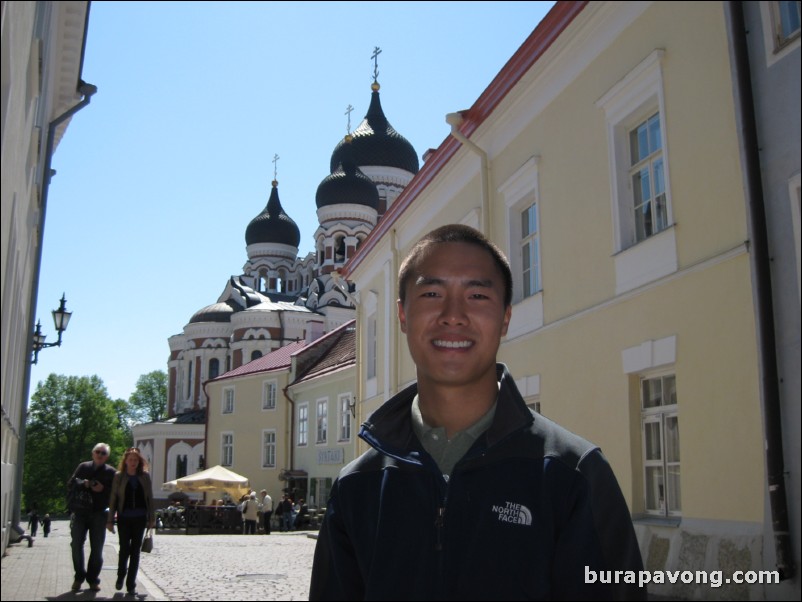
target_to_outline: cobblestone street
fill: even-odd
[[[308,537],[306,533],[276,533],[269,535],[186,535],[181,532],[170,534],[159,532],[154,538],[154,551],[149,555],[143,553],[140,571],[170,600],[201,600],[205,599],[232,600],[307,600],[312,561],[316,540]],[[112,582],[113,573],[104,580]],[[108,537],[107,542],[115,541],[116,537]],[[106,564],[104,571],[114,568]]]
[[[138,582],[138,600],[307,600],[311,569],[316,540],[311,537],[317,532],[274,533],[270,535],[187,535],[178,530],[169,532],[158,531],[154,537],[154,551],[150,554],[142,554]],[[117,562],[118,536],[107,533],[101,577],[101,592],[89,592],[85,583],[79,592],[70,592],[73,577],[68,520],[53,521],[53,530],[49,538],[38,537],[31,548],[24,543],[11,545],[2,561],[2,600],[135,600],[114,590]],[[90,553],[88,543],[84,553]]]

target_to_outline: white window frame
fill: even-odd
[[[643,492],[644,510],[646,514],[667,517],[677,517],[682,515],[681,498],[681,459],[679,455],[679,441],[678,406],[676,398],[676,375],[672,372],[644,375],[639,380],[639,395],[641,411],[641,430],[644,488]],[[674,403],[661,403],[657,406],[646,408],[644,400],[644,382],[661,381],[661,397],[664,401],[666,394],[666,383],[673,380]],[[650,458],[649,446],[647,444],[647,434],[654,424],[658,428],[657,450],[660,458]],[[669,457],[668,434],[671,430],[669,423],[673,423],[677,433],[675,457]],[[651,483],[657,491],[650,496],[650,474],[652,470],[661,471],[662,477],[661,482]],[[675,487],[669,475],[673,472],[677,474]],[[650,506],[650,498],[657,500]]]
[[[225,387],[222,391],[222,397],[221,414],[233,414],[235,407],[235,387]]]
[[[338,395],[339,421],[339,442],[347,442],[351,440],[352,422],[352,416],[351,411],[353,398],[351,393],[347,393]]]
[[[278,381],[274,379],[272,380],[267,380],[263,382],[262,395],[262,410],[267,411],[272,411],[276,409],[278,385]]]
[[[308,402],[306,402],[298,405],[298,446],[307,446],[308,442],[309,412],[309,406]]]
[[[801,41],[800,30],[797,30],[786,38],[782,39],[778,32],[781,26],[780,21],[780,17],[779,2],[775,1],[757,2],[760,8],[762,27],[767,66],[771,66],[776,62],[780,60],[800,47]]]
[[[277,457],[276,459],[277,448],[276,429],[266,429],[262,431],[262,469],[275,469],[277,464]]]
[[[539,211],[540,206],[539,183],[539,157],[532,156],[498,188],[498,192],[503,196],[506,210],[507,254],[510,260],[513,275],[512,316],[506,337],[510,339],[536,330],[542,327],[544,322],[543,311],[543,293],[542,256],[540,244],[540,233],[542,229]],[[538,289],[532,295],[525,297],[522,283],[523,265],[522,250],[523,246],[521,216],[522,211],[535,204],[536,222],[538,226],[536,245],[536,253],[539,258],[538,271],[536,279],[539,284]]]
[[[234,432],[221,432],[221,466],[233,466],[234,460]]]
[[[613,220],[613,252],[616,276],[616,293],[621,294],[675,272],[678,267],[670,177],[670,154],[667,135],[662,66],[664,50],[656,49],[597,101],[596,106],[604,110],[608,133],[608,152],[611,176],[611,208]],[[659,115],[666,211],[666,227],[641,241],[635,240],[634,199],[631,177],[630,132],[655,113]]]
[[[316,444],[326,444],[328,440],[328,398],[321,398],[316,400]]]

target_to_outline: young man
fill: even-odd
[[[343,469],[332,489],[316,550],[310,590],[310,600],[403,599],[498,599],[645,599],[647,593],[633,585],[585,584],[585,569],[638,572],[643,567],[629,512],[612,471],[598,448],[527,408],[505,366],[496,363],[497,350],[510,322],[512,281],[509,265],[502,253],[477,230],[453,224],[431,232],[417,243],[400,268],[398,316],[417,370],[417,383],[386,402],[363,424],[360,435],[374,448]]]
[[[92,510],[81,513],[76,512],[71,515],[71,542],[74,573],[73,591],[78,591],[85,579],[91,591],[100,591],[100,574],[103,563],[103,551],[106,529],[106,519],[111,491],[112,482],[116,471],[105,463],[109,460],[110,446],[105,443],[99,443],[93,448],[92,460],[79,464],[68,483],[68,487],[75,481],[92,492],[93,504]],[[84,565],[84,544],[88,532],[90,540],[90,553],[88,564]]]

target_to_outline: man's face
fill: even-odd
[[[106,463],[108,459],[108,453],[105,448],[99,448],[93,450],[93,462],[98,465],[101,465]]]
[[[487,379],[496,380],[496,357],[501,338],[506,334],[512,310],[504,305],[504,290],[503,277],[489,252],[477,245],[466,243],[440,243],[433,246],[414,270],[409,281],[404,304],[397,303],[401,330],[406,334],[410,352],[417,368],[418,382],[432,385],[461,387]]]

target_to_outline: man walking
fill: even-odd
[[[79,591],[84,580],[89,584],[90,590],[96,592],[100,590],[100,581],[99,577],[103,563],[103,548],[105,540],[107,514],[112,483],[115,473],[114,468],[105,464],[109,460],[110,446],[105,443],[99,443],[93,448],[92,460],[79,464],[69,481],[68,486],[75,484],[90,490],[93,502],[91,510],[72,513],[70,523],[72,555],[74,570],[74,580],[71,591]],[[84,563],[84,544],[88,532],[90,541],[90,556],[87,564]]]

